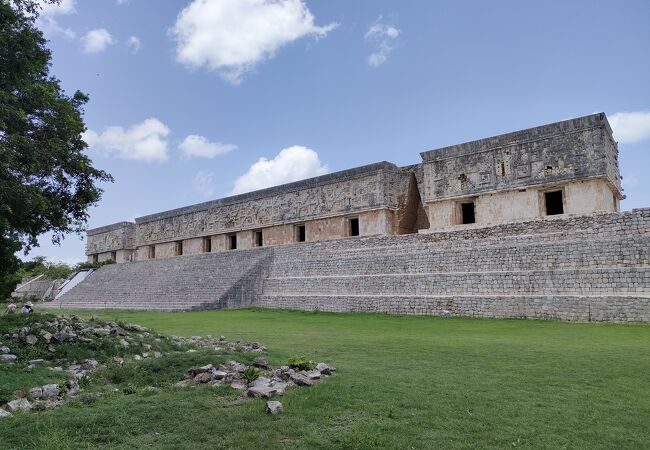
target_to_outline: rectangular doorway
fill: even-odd
[[[358,218],[353,218],[349,219],[349,236],[359,236],[360,232],[359,223],[359,218],[357,217]]]
[[[462,224],[472,224],[476,222],[475,217],[475,203],[473,202],[461,203],[461,214]]]
[[[546,215],[557,215],[564,214],[563,197],[563,193],[562,189],[557,191],[553,191],[545,192],[544,196]]]

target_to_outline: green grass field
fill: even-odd
[[[210,387],[142,394],[109,396],[86,404],[77,402],[57,410],[0,420],[0,448],[12,448],[264,448],[582,448],[587,449],[650,448],[650,327],[639,325],[575,324],[545,321],[454,319],[357,314],[304,313],[291,311],[237,310],[184,313],[104,312],[101,317],[139,323],[165,333],[180,335],[226,335],[228,339],[259,340],[269,348],[268,360],[275,366],[282,364],[292,355],[303,354],[314,360],[330,362],[338,368],[337,374],[315,387],[294,389],[280,398],[286,411],[277,417],[264,414],[264,400],[239,401],[234,393]]]

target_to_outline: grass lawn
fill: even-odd
[[[315,387],[290,390],[281,398],[285,412],[277,417],[264,414],[264,400],[240,402],[232,390],[207,387],[142,394],[109,396],[85,404],[77,402],[57,410],[0,420],[0,448],[244,448],[248,449],[271,448],[583,448],[587,449],[650,448],[650,326],[637,325],[576,324],[546,321],[455,319],[357,314],[337,314],[258,310],[235,310],[188,313],[103,312],[100,317],[143,324],[160,332],[179,335],[225,335],[228,339],[257,340],[269,347],[268,359],[275,367],[285,363],[289,356],[299,354],[337,366],[338,373]]]

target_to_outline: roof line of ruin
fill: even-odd
[[[473,154],[545,139],[556,135],[577,132],[592,128],[605,127],[609,134],[613,134],[605,113],[596,113],[589,115],[507,133],[426,151],[420,153],[423,162],[461,156],[465,154]]]
[[[249,192],[191,205],[148,215],[136,218],[135,223],[139,224],[190,213],[206,210],[211,208],[225,206],[248,201],[256,200],[276,195],[319,186],[361,177],[383,171],[398,171],[401,169],[394,164],[386,161],[380,162],[335,172],[319,176]]]

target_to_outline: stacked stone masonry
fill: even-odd
[[[617,212],[622,194],[618,164],[618,149],[605,115],[601,113],[421,153],[422,163],[401,168],[389,162],[381,162],[292,183],[154,214],[88,231],[87,254],[89,261],[99,262],[112,259],[120,263],[280,245],[338,239],[348,236],[387,236],[441,231],[480,225],[503,224],[553,215]]]
[[[650,208],[622,213],[598,213],[576,216],[557,216],[492,226],[474,225],[465,229],[398,236],[349,237],[344,239],[112,265],[101,268],[49,307],[124,308],[174,310],[245,307],[250,306],[330,311],[377,312],[400,314],[553,319],[583,321],[650,322]]]
[[[115,260],[118,264],[103,267],[49,306],[69,307],[176,310],[252,307],[490,317],[547,318],[587,321],[650,322],[650,209],[619,213],[619,202],[622,198],[617,147],[605,114],[600,113],[421,153],[422,163],[404,167],[382,162],[257,191],[154,214],[88,231],[87,256],[90,261]]]

